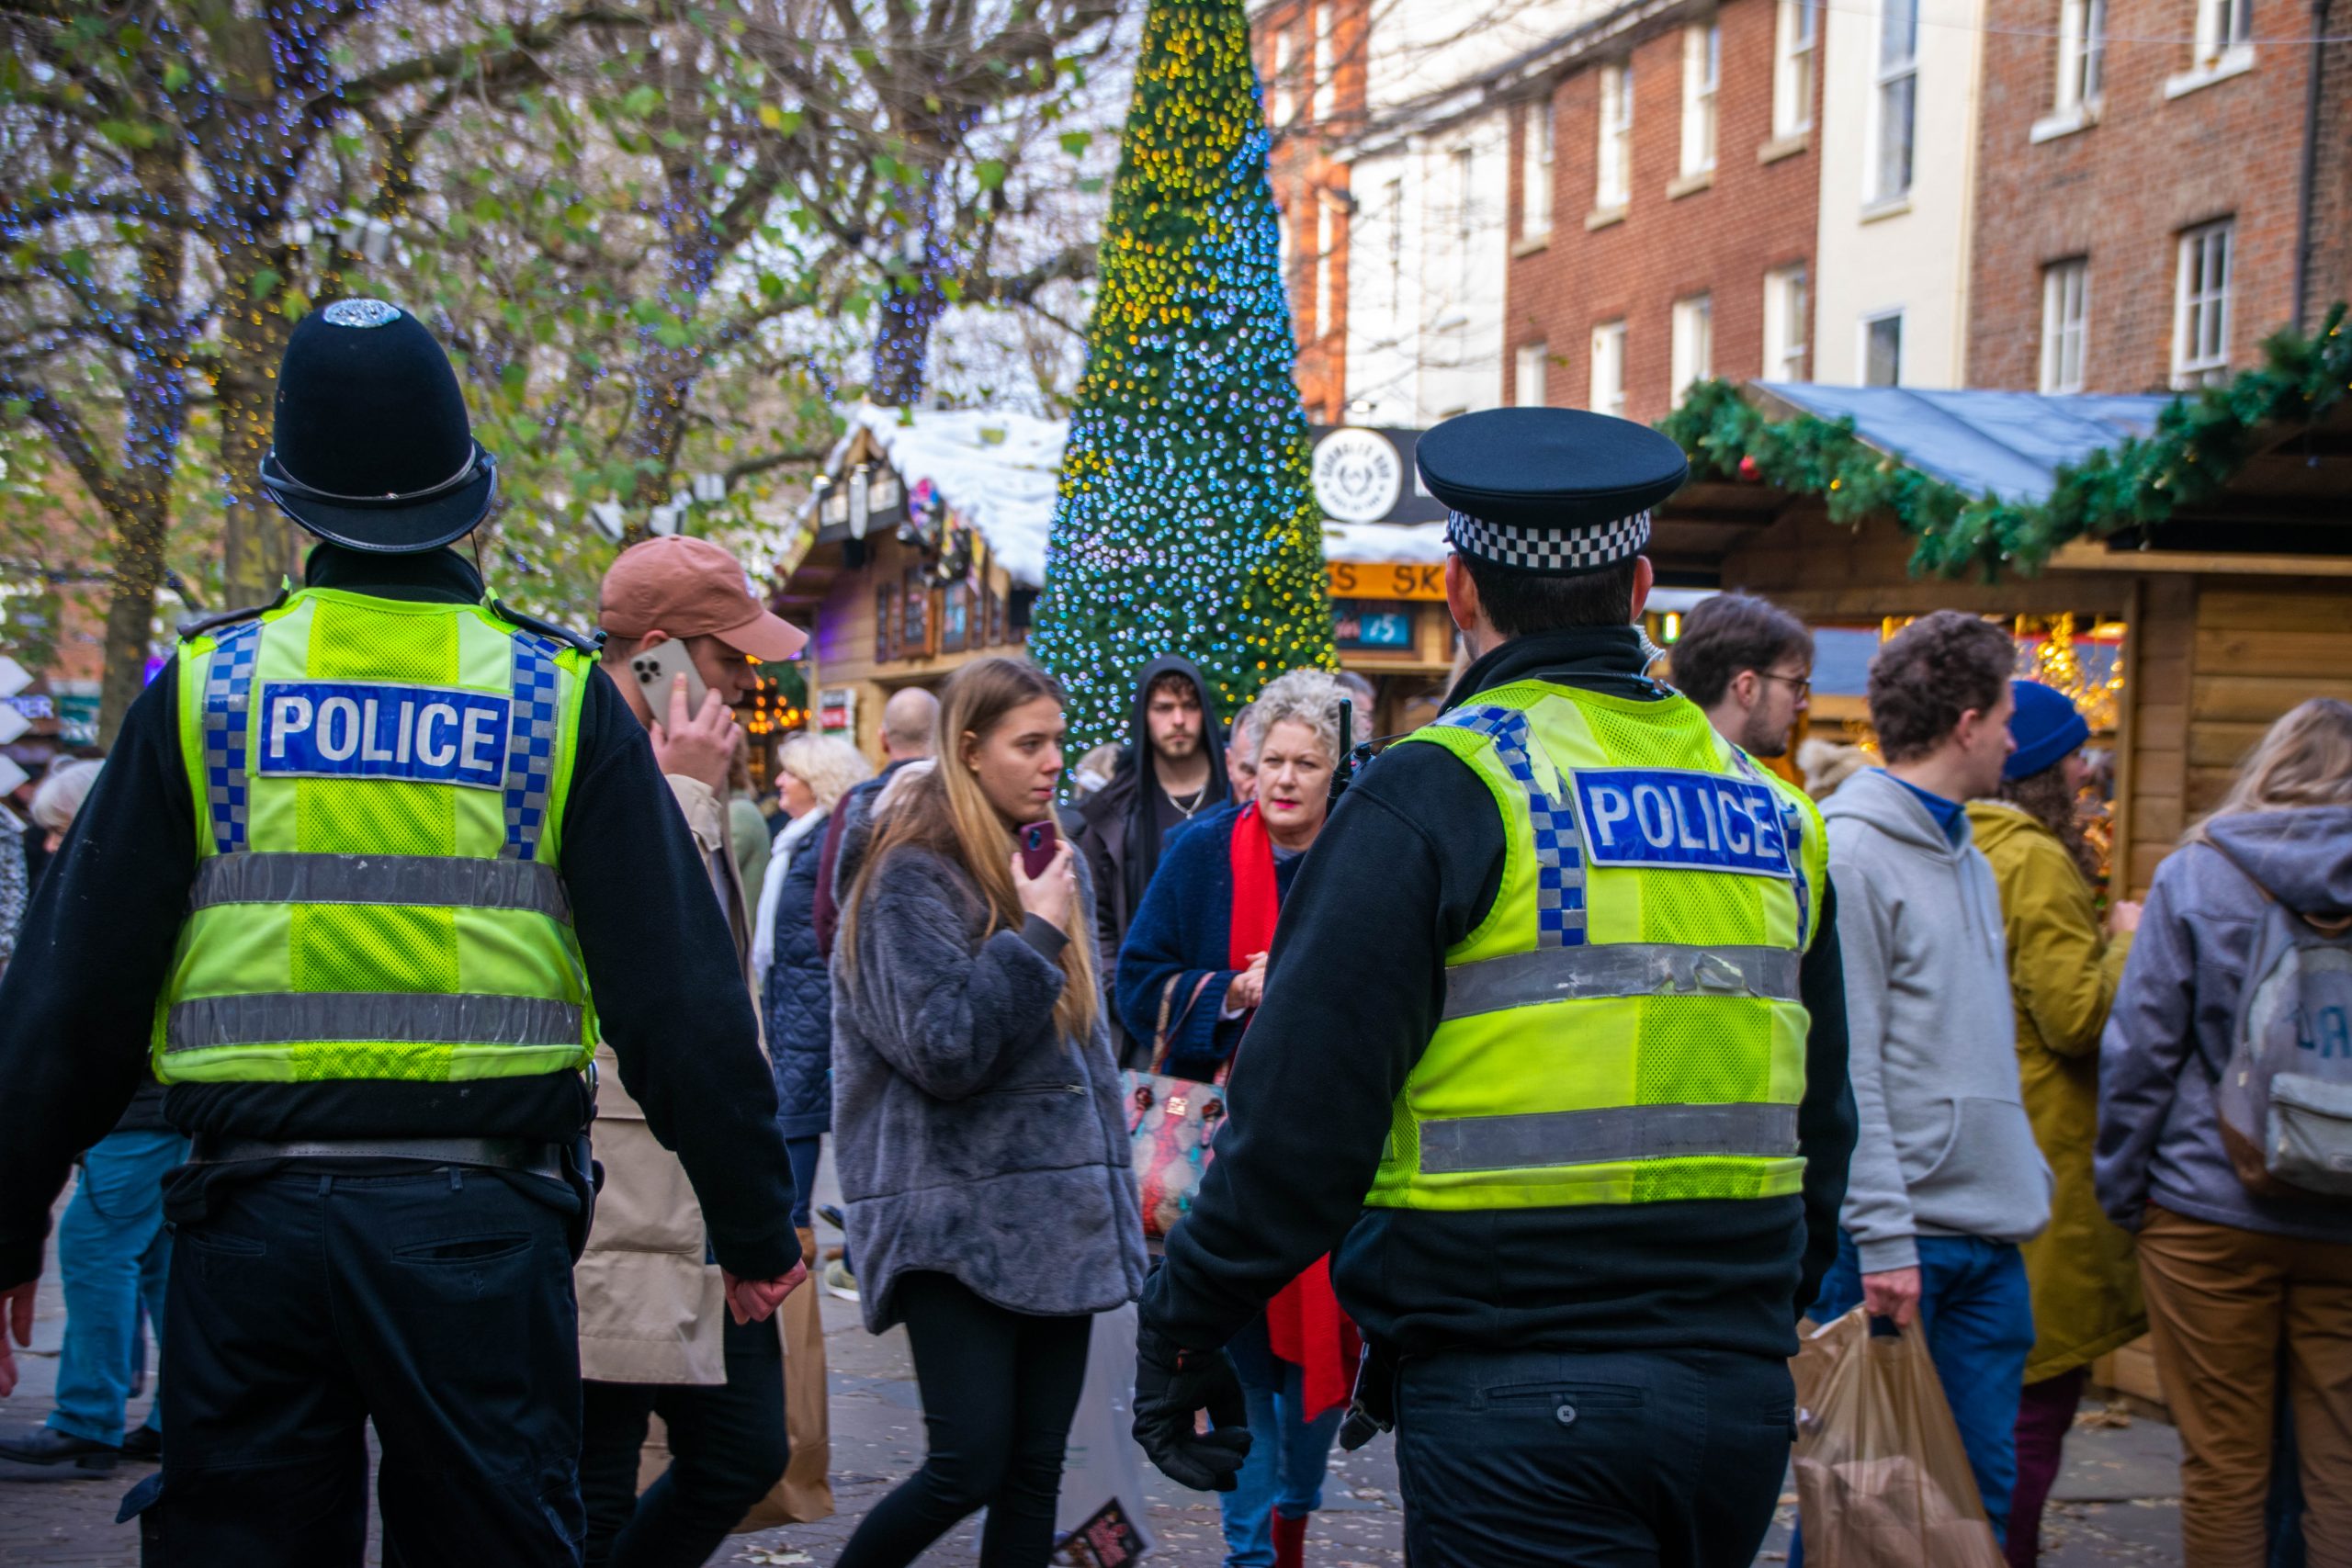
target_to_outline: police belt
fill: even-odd
[[[401,1159],[443,1166],[463,1166],[511,1170],[562,1181],[566,1179],[561,1150],[557,1145],[524,1139],[469,1137],[395,1139],[336,1139],[286,1141],[199,1134],[194,1140],[189,1164],[221,1165],[280,1159]]]

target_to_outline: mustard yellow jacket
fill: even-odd
[[[2035,1135],[2054,1176],[2050,1225],[2024,1247],[2037,1338],[2024,1374],[2030,1383],[2068,1372],[2140,1337],[2147,1327],[2131,1237],[2104,1216],[2093,1185],[2092,1158],[2097,1135],[2098,1045],[2123,968],[2130,937],[2105,937],[2089,887],[2058,837],[2029,815],[2002,802],[1975,802],[1967,807],[1976,842],[1992,865],[2003,908],[2024,1103]]]

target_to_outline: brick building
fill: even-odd
[[[1973,385],[2058,391],[2143,391],[2214,380],[2259,362],[2258,343],[2294,316],[2298,237],[2304,209],[2307,96],[2315,53],[2324,59],[2312,175],[2303,327],[2352,288],[2352,42],[2313,46],[2315,17],[2294,6],[2263,10],[2258,39],[2250,0],[1987,0],[1970,329],[1970,379]]]
[[[1253,43],[1272,143],[1269,172],[1283,224],[1284,268],[1299,349],[1296,375],[1303,403],[1311,421],[1339,423],[1344,408],[1348,222],[1352,208],[1347,164],[1332,156],[1337,144],[1363,127],[1368,0],[1275,0],[1252,11]]]
[[[1690,381],[1711,376],[1800,379],[1809,377],[1809,299],[1818,208],[1819,163],[1815,145],[1821,81],[1820,10],[1807,0],[1729,0],[1718,7],[1634,0],[1576,29],[1521,70],[1510,139],[1510,261],[1505,313],[1507,401],[1597,408],[1650,423],[1666,414]]]

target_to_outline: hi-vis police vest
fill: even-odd
[[[195,795],[200,854],[189,908],[153,1026],[153,1069],[161,1081],[453,1080],[530,1076],[583,1068],[596,1039],[592,1001],[557,862],[589,660],[580,649],[510,622],[490,605],[401,602],[309,588],[254,618],[198,630],[180,649],[177,694],[181,748]]]
[[[1486,782],[1502,816],[1508,850],[1499,891],[1485,920],[1447,953],[1444,1015],[1395,1106],[1392,1134],[1366,1202],[1374,1207],[1472,1210],[1775,1196],[1800,1191],[1804,1166],[1796,1137],[1809,1018],[1799,998],[1799,966],[1819,919],[1826,842],[1814,805],[1716,735],[1699,708],[1680,696],[1644,702],[1542,682],[1521,682],[1482,694],[1408,739],[1446,747]]]

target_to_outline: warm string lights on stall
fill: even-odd
[[[1032,652],[1069,686],[1072,740],[1083,746],[1125,734],[1135,676],[1153,656],[1182,652],[1199,663],[1226,715],[1286,669],[1334,665],[1317,512],[1310,496],[1307,429],[1294,375],[1295,352],[1267,163],[1269,146],[1241,0],[1157,0],[1150,7],[1101,256],[1101,283],[1090,327],[1088,364],[1069,432]]]

